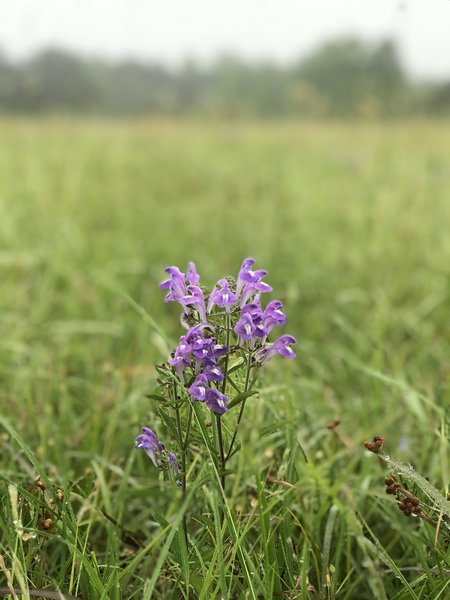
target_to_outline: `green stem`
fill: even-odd
[[[186,496],[186,450],[188,438],[187,435],[184,444],[183,442],[182,429],[180,411],[180,405],[175,403],[176,420],[177,424],[178,444],[180,449],[181,457],[181,469],[182,475],[181,479],[182,487],[182,493],[183,503],[185,502]],[[182,523],[185,540],[187,546],[188,542],[187,527],[187,522],[186,515],[184,512]],[[176,398],[176,385],[174,390],[175,400]]]
[[[190,433],[192,420],[193,410],[192,403],[190,403],[189,408],[187,427],[185,440],[183,446],[183,448],[186,452],[189,443]]]
[[[225,458],[225,466],[232,453],[233,448],[236,438],[238,430],[243,414],[245,407],[246,401],[246,397],[242,402],[239,414],[237,420],[235,429],[233,434],[228,452]],[[250,376],[252,355],[253,354],[251,350],[249,350],[247,361],[247,370],[244,388],[243,393],[249,392],[250,385],[249,387]]]
[[[216,414],[217,423],[218,441],[219,445],[221,478],[221,485],[224,492],[225,492],[226,478],[225,472],[226,461],[223,438],[222,423],[221,416]],[[225,357],[224,372],[224,377],[222,385],[222,393],[225,394],[228,380],[228,374],[231,328],[231,320],[229,312],[227,312],[226,319],[226,343],[227,353]]]
[[[225,394],[228,376],[229,353],[230,347],[230,338],[231,328],[230,315],[227,311],[226,325],[227,329],[226,330],[226,343],[227,353],[225,357],[224,373],[224,377],[222,385],[222,393]]]
[[[225,493],[225,487],[226,479],[225,470],[226,460],[223,440],[222,425],[221,416],[216,414],[219,447],[220,457],[221,482],[222,489]]]

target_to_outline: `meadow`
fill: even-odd
[[[385,493],[384,479],[393,470],[361,444],[377,434],[385,437],[385,452],[410,465],[445,495],[449,490],[450,326],[450,122],[362,123],[261,123],[181,121],[0,120],[0,588],[16,587],[26,599],[29,589],[57,590],[86,600],[147,598],[440,599],[450,598],[450,556],[441,513],[439,530],[431,523],[401,514],[394,497]],[[236,275],[243,259],[249,255],[270,272],[267,279],[285,305],[289,331],[298,339],[296,361],[272,360],[262,374],[259,394],[249,399],[239,438],[241,450],[232,462],[226,521],[211,462],[200,450],[195,459],[199,473],[186,506],[176,486],[164,481],[145,455],[132,449],[142,424],[164,431],[156,402],[146,396],[159,389],[154,364],[164,361],[181,332],[178,307],[163,302],[164,267],[195,262],[209,288],[224,274]],[[182,547],[176,534],[185,512],[191,523],[189,544]],[[406,476],[404,484],[426,504],[430,500]]]

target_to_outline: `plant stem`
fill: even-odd
[[[246,397],[242,402],[239,414],[237,420],[236,425],[229,448],[228,452],[225,458],[225,465],[230,457],[232,452],[233,446],[235,442],[238,430],[243,414],[245,407],[246,401]],[[247,361],[247,370],[244,388],[243,393],[249,392],[249,385],[251,365],[252,356],[252,352],[253,351],[249,350]]]
[[[179,404],[175,404],[176,420],[177,424],[178,444],[180,449],[181,459],[181,469],[182,475],[181,479],[182,487],[182,497],[184,502],[186,498],[186,450],[188,439],[188,434],[184,443],[183,442],[181,419],[180,412],[180,408]],[[187,522],[186,515],[184,512],[182,523],[184,535],[186,547],[188,543],[187,526]],[[176,400],[176,385],[174,390],[175,398]],[[192,413],[189,415],[192,416]]]
[[[220,455],[221,484],[223,490],[225,493],[226,476],[224,472],[226,464],[226,460],[223,441],[222,426],[221,416],[216,414],[219,447]]]
[[[224,492],[225,492],[226,478],[225,472],[226,461],[223,438],[221,415],[216,415],[217,423],[218,441],[219,445],[221,478],[221,485]],[[222,393],[225,395],[228,378],[229,352],[230,348],[231,320],[229,312],[227,310],[226,323],[226,343],[227,353],[225,357],[224,372],[224,377],[222,385]]]

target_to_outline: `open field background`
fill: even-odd
[[[247,419],[241,432],[242,447],[230,505],[239,514],[240,542],[261,570],[254,577],[254,595],[240,580],[236,556],[227,565],[214,554],[217,532],[197,540],[203,554],[203,565],[195,552],[190,557],[192,598],[236,597],[343,598],[449,598],[450,586],[444,550],[436,551],[433,528],[403,516],[382,487],[387,468],[360,445],[378,432],[386,437],[386,451],[411,464],[442,491],[449,491],[448,424],[450,361],[450,123],[425,121],[396,124],[253,124],[196,122],[19,120],[0,123],[0,416],[16,429],[52,482],[66,491],[67,507],[52,530],[42,531],[36,494],[30,494],[35,471],[21,446],[3,426],[0,430],[0,552],[19,586],[21,569],[32,587],[48,587],[88,598],[183,598],[183,570],[175,551],[168,546],[161,514],[171,521],[180,505],[179,497],[131,447],[141,424],[155,424],[155,406],[143,395],[156,389],[153,363],[167,358],[165,342],[122,296],[128,293],[174,339],[180,335],[177,306],[165,305],[159,285],[166,265],[195,261],[205,284],[211,285],[225,273],[236,274],[243,258],[252,255],[285,306],[289,331],[299,339],[297,361],[272,361],[264,376],[261,395],[249,401]],[[153,547],[141,556],[121,539],[121,531],[101,514],[102,509]],[[11,482],[19,486],[18,509],[26,526],[39,533],[27,542],[15,527]],[[277,566],[280,584],[269,574],[266,550],[274,540],[276,552],[287,554]],[[269,469],[296,486],[291,489],[264,484]],[[206,521],[214,503],[200,489],[197,503]],[[269,507],[269,537],[257,512],[264,496]],[[334,433],[325,427],[333,418],[343,421]]]

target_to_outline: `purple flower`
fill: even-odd
[[[212,309],[213,305],[215,304],[220,307],[224,307],[228,313],[230,309],[237,301],[238,297],[235,293],[230,290],[228,281],[225,279],[220,279],[216,285],[221,287],[219,288],[215,287],[211,293],[209,298],[208,305],[208,314]]]
[[[241,296],[241,307],[243,307],[252,295],[258,292],[266,293],[272,291],[272,287],[261,281],[262,279],[268,272],[264,270],[257,270],[253,271],[252,268],[255,262],[253,258],[248,258],[243,261],[238,277],[236,293]]]
[[[222,414],[230,411],[229,410],[226,405],[229,399],[222,393],[215,389],[209,388],[208,387],[206,395],[206,403],[209,409],[218,414]]]
[[[154,432],[149,427],[142,427],[143,433],[137,436],[135,446],[138,449],[143,449],[152,461],[155,467],[162,468],[172,467],[174,472],[175,476],[179,473],[179,469],[176,456],[173,452],[166,452],[165,445],[159,440]]]
[[[274,326],[279,325],[284,325],[286,322],[286,317],[282,310],[283,308],[282,302],[275,300],[268,304],[265,310],[263,315],[263,319],[262,323],[267,335],[272,330]]]
[[[252,318],[250,314],[243,314],[237,323],[234,329],[235,332],[239,337],[241,341],[247,341],[251,339],[253,335],[255,329]]]
[[[212,411],[218,414],[222,414],[229,411],[226,405],[228,401],[227,397],[216,389],[208,387],[208,382],[212,380],[208,378],[208,372],[204,373],[199,373],[191,386],[188,390],[189,394],[198,401],[205,402]]]
[[[196,285],[190,285],[186,288],[190,295],[185,295],[179,299],[180,303],[184,305],[192,305],[198,312],[200,316],[202,323],[207,323],[204,295],[200,287]]]
[[[208,382],[207,376],[203,374],[199,374],[195,379],[192,385],[188,389],[189,394],[194,398],[199,401],[204,402],[206,399],[208,387],[207,388]]]
[[[185,275],[180,271],[178,267],[174,266],[170,266],[165,269],[165,272],[169,274],[169,278],[160,284],[160,288],[169,290],[165,298],[165,302],[174,301],[180,301],[183,296],[185,296],[186,292]]]
[[[150,429],[146,427],[142,427],[143,433],[137,436],[136,439],[135,448],[139,449],[143,449],[152,461],[155,467],[161,467],[158,461],[159,455],[166,449],[163,443],[159,441],[155,433]]]
[[[186,335],[186,340],[188,344],[192,344],[198,337],[202,337],[202,333],[203,329],[207,328],[212,329],[211,325],[207,323],[200,323],[189,329]]]
[[[278,354],[287,359],[292,359],[296,357],[296,353],[292,350],[291,345],[296,343],[296,339],[290,335],[283,335],[272,344],[270,344],[258,351],[255,355],[256,361],[262,364],[274,356]]]
[[[191,355],[192,349],[191,345],[188,342],[186,336],[181,336],[177,347],[172,358],[168,361],[170,365],[174,367],[181,381],[184,381],[183,370],[191,365],[192,359]]]
[[[263,338],[268,334],[263,325],[263,313],[259,302],[259,298],[257,297],[254,302],[246,305],[242,308],[241,316],[234,329],[235,333],[240,337],[239,342],[242,346],[243,341],[250,341],[254,343],[258,337]]]
[[[223,381],[224,377],[223,373],[220,367],[214,364],[209,364],[203,369],[202,373],[206,378],[208,381],[212,381],[217,382]]]

